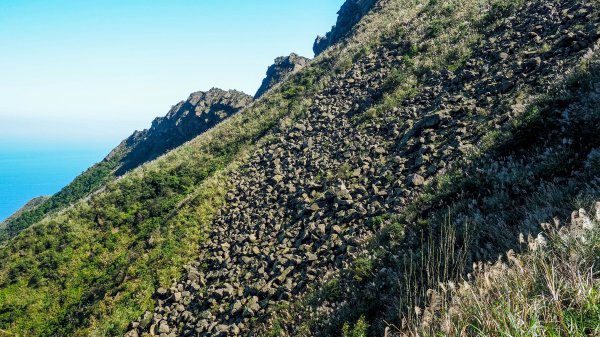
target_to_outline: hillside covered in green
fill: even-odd
[[[52,198],[11,220],[0,238],[0,336],[438,336],[495,336],[499,331],[512,336],[582,336],[598,334],[598,219],[596,202],[600,199],[600,4],[595,0],[376,1],[346,0],[333,31],[317,41],[318,55],[253,102],[242,97],[243,105],[192,139],[116,175],[128,148],[113,153]]]

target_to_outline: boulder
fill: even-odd
[[[425,182],[425,178],[418,174],[412,174],[408,176],[407,181],[409,185],[414,186],[422,186]]]
[[[162,334],[163,333],[168,334],[170,332],[170,328],[166,322],[165,321],[161,321],[158,331]]]

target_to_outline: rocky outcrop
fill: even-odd
[[[167,115],[154,120],[150,129],[142,131],[137,131],[119,145],[108,157],[113,156],[117,153],[125,153],[120,167],[116,174],[120,175],[144,163],[154,159],[172,149],[181,145],[213,127],[225,119],[238,112],[253,101],[252,97],[242,92],[234,90],[226,91],[214,88],[206,92],[199,91],[191,94],[188,99],[173,106]]]
[[[355,24],[359,22],[361,18],[371,10],[376,2],[376,0],[347,0],[342,6],[338,14],[337,24],[331,28],[333,29],[324,36],[318,36],[315,41],[313,48],[315,55],[318,55],[330,46],[336,43],[345,37],[351,30]]]
[[[310,60],[310,59],[300,56],[294,53],[293,53],[288,56],[276,58],[273,65],[268,68],[265,79],[263,81],[261,86],[253,98],[258,99],[274,86],[283,81],[291,74],[296,72],[304,67]]]

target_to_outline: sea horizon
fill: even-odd
[[[5,220],[34,198],[42,196],[51,196],[67,185],[77,176],[94,164],[102,160],[110,150],[111,146],[99,142],[89,143],[82,141],[51,141],[39,139],[41,140],[14,141],[0,140],[0,222]]]

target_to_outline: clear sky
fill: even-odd
[[[275,57],[295,52],[311,58],[314,38],[327,32],[335,22],[342,0],[142,0],[0,0],[0,142],[83,142],[115,145],[135,129],[148,128],[153,117],[165,115],[170,107],[194,91],[216,87],[242,90],[252,95],[258,88],[267,68]]]

